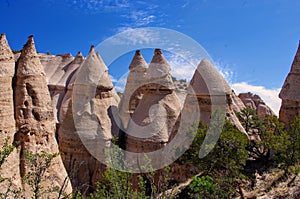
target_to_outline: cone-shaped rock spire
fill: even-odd
[[[4,146],[5,141],[8,137],[8,145],[11,145],[13,143],[15,131],[14,106],[13,98],[12,79],[14,73],[15,67],[15,63],[13,54],[6,39],[6,35],[1,33],[0,40],[0,111],[0,148]],[[12,190],[16,190],[21,186],[21,182],[19,166],[19,155],[18,150],[14,149],[11,154],[7,157],[5,162],[1,165],[1,169],[0,174],[2,178],[7,178],[12,180]],[[8,185],[9,182],[5,181],[1,182],[0,193],[6,193]]]
[[[224,103],[226,103],[226,116],[230,122],[240,130],[240,131],[245,132],[245,131],[234,112],[235,106],[233,102],[234,96],[230,87],[224,78],[212,64],[207,59],[203,59],[199,64],[194,74],[190,83],[190,86],[188,90],[188,94],[196,96],[198,100],[200,112],[200,120],[206,124],[209,124],[212,112],[212,101],[211,97],[224,96]]]
[[[212,65],[210,61],[206,59],[203,59],[198,66],[192,78],[190,83],[193,89],[193,92],[197,94],[198,95],[208,95],[229,94],[231,93],[231,89],[227,82],[226,81],[216,68]],[[209,91],[207,84],[210,84],[209,88],[211,89]],[[200,73],[205,74],[204,78]],[[215,81],[217,80],[222,80],[220,81]],[[221,85],[219,84],[217,83],[221,83]]]
[[[148,73],[147,71],[149,84],[148,87],[150,89],[164,89],[171,90],[175,89],[175,87],[173,83],[172,77],[170,73],[171,68],[170,66],[163,55],[161,49],[155,49],[154,55],[149,66]]]
[[[170,67],[166,60],[163,56],[160,49],[155,49],[154,55],[147,72],[148,81],[149,81],[145,89],[144,94],[132,116],[132,120],[130,120],[127,130],[126,143],[126,149],[135,152],[149,152],[163,147],[169,140],[170,135],[180,112],[180,103],[177,96],[173,90],[174,86],[170,73]]]
[[[62,110],[67,106],[67,111],[58,132],[58,137],[60,150],[63,154],[62,157],[66,168],[71,178],[73,188],[82,191],[82,193],[87,194],[96,187],[96,183],[102,176],[104,166],[91,155],[91,150],[83,142],[79,135],[88,137],[89,138],[88,142],[94,147],[93,150],[97,147],[105,147],[109,143],[112,138],[112,133],[119,131],[114,129],[115,126],[113,120],[109,117],[112,107],[116,107],[114,96],[114,91],[113,86],[108,74],[108,69],[97,52],[96,54],[94,47],[92,46],[87,57],[74,74],[68,84],[68,91],[64,97]],[[102,130],[97,131],[98,127]],[[89,131],[84,131],[88,128]],[[92,144],[97,141],[97,144]]]
[[[17,76],[21,76],[38,75],[45,75],[44,69],[41,63],[35,47],[33,36],[32,35],[28,37],[28,41],[27,42],[22,50],[19,60],[19,61],[16,73],[17,73]]]
[[[130,119],[131,116],[135,110],[143,96],[145,88],[145,85],[147,81],[146,78],[146,74],[148,66],[141,53],[138,49],[133,58],[129,67],[130,71],[129,75],[128,75],[126,84],[125,89],[123,93],[123,96],[119,105],[119,110],[122,123],[124,129],[127,129],[128,123]]]
[[[11,67],[11,63],[14,63],[14,56],[11,50],[7,41],[6,36],[3,32],[0,37],[0,60],[1,64],[0,73],[0,78],[1,76],[5,77],[9,76],[11,77],[13,76],[15,67]]]
[[[129,66],[129,69],[130,71],[135,70],[139,70],[143,71],[148,68],[148,66],[142,55],[141,51],[140,50],[136,50],[135,54]]]
[[[279,117],[280,121],[284,122],[287,126],[293,121],[295,116],[299,116],[300,114],[300,104],[299,106],[300,98],[300,46],[300,40],[299,43],[297,51],[292,64],[291,69],[287,77],[286,78],[282,88],[279,94],[279,96],[282,100],[281,109],[280,107]]]
[[[30,36],[22,51],[18,62],[16,76],[16,83],[14,87],[15,113],[17,132],[15,138],[15,142],[18,148],[21,152],[20,156],[21,158],[20,163],[21,177],[24,177],[27,173],[31,171],[31,165],[26,161],[24,161],[26,152],[39,153],[43,151],[47,153],[58,153],[58,146],[55,137],[55,124],[53,112],[51,105],[51,100],[47,85],[46,78],[43,67],[36,52],[33,37]],[[46,179],[42,184],[43,187],[56,186],[62,187],[67,174],[60,157],[59,157],[54,160],[49,169],[52,173],[45,173]],[[30,187],[24,182],[23,187],[28,195],[25,197],[29,197],[32,195]],[[66,190],[68,193],[72,192],[70,185],[67,185]],[[53,192],[53,197],[57,197]]]
[[[282,99],[286,99],[294,101],[300,101],[300,58],[300,40],[299,43],[298,49],[295,56],[292,64],[291,69],[286,79],[279,95],[280,98]]]
[[[63,100],[68,91],[67,89],[66,89],[71,79],[75,72],[79,67],[84,60],[84,58],[81,52],[78,52],[76,56],[70,63],[65,66],[59,71],[54,74],[54,75],[58,73],[61,74],[61,72],[64,72],[62,76],[55,85],[48,85],[50,91],[52,102],[52,106],[54,107],[54,111],[55,119],[57,123],[60,123],[64,117],[67,110],[68,103],[67,101],[64,107],[64,110],[62,118],[60,118],[60,111],[62,107]],[[66,97],[69,99],[70,95],[69,97]]]

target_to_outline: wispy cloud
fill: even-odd
[[[111,75],[109,75],[112,82],[114,83],[118,81],[116,78]]]
[[[264,101],[274,112],[277,116],[279,114],[280,104],[281,106],[281,101],[278,95],[280,91],[280,88],[274,89],[268,89],[263,86],[257,86],[251,85],[246,82],[241,82],[239,83],[235,83],[231,85],[233,89],[234,89],[236,93],[240,93],[251,92],[260,96]]]
[[[123,25],[130,27],[139,27],[148,25],[154,22],[156,18],[156,17],[154,14],[147,10],[134,10],[129,13],[122,15],[121,16],[125,18],[130,20],[129,23]]]
[[[64,2],[73,8],[76,9],[80,10],[81,12],[96,13],[103,12],[120,11],[130,8],[130,4],[128,0],[65,0]]]
[[[121,77],[121,78],[117,80],[118,79],[112,78],[116,81],[113,82],[115,87],[115,90],[118,92],[124,92],[125,87],[126,85],[128,73],[126,73],[126,74]]]
[[[188,81],[190,81],[196,69],[194,65],[193,65],[181,56],[167,52],[164,54],[167,60],[171,67],[171,74],[177,79],[184,79]]]
[[[159,32],[154,31],[156,30],[148,29],[135,29],[128,27],[123,27],[118,29],[120,30],[118,31],[122,32],[122,35],[115,37],[111,40],[113,44],[124,45],[148,45],[152,43],[156,42],[160,40],[160,37]]]

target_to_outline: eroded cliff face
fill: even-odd
[[[300,42],[298,48],[298,49],[292,64],[291,69],[288,75],[285,80],[284,84],[279,95],[279,96],[282,100],[282,104],[280,110],[279,116],[279,120],[283,122],[288,126],[293,120],[295,116],[299,116],[300,114],[300,61]]]
[[[45,72],[35,48],[33,37],[30,36],[22,51],[17,63],[15,75],[15,80],[13,88],[14,92],[14,105],[16,125],[16,130],[14,142],[20,154],[19,159],[20,176],[23,180],[25,175],[32,171],[32,165],[25,157],[25,153],[30,152],[34,154],[44,152],[50,154],[59,152],[57,142],[55,136],[55,123],[53,111],[51,104],[51,99],[47,85]],[[41,185],[44,187],[63,186],[65,181],[68,177],[60,157],[57,157],[46,171]],[[29,185],[22,180],[22,185],[25,190],[26,197],[31,197],[33,194]],[[69,182],[66,188],[66,193],[71,193],[72,190]],[[50,194],[52,198],[59,194],[54,192]]]
[[[14,109],[13,90],[12,86],[14,73],[15,73],[15,63],[14,56],[7,42],[5,34],[1,34],[0,39],[0,101],[0,121],[1,119],[0,128],[0,145],[1,149],[5,144],[5,140],[8,139],[8,145],[13,144],[15,132],[16,132],[14,113]],[[16,189],[21,186],[21,181],[19,165],[20,161],[19,156],[19,150],[14,149],[10,155],[7,159],[7,161],[3,163],[2,168],[0,173],[2,178],[8,178],[13,179],[13,188]],[[8,182],[1,185],[0,192],[4,194],[8,186]]]

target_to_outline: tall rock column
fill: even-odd
[[[47,85],[44,69],[36,52],[33,36],[29,36],[27,42],[22,50],[17,66],[15,75],[16,79],[14,87],[15,113],[17,132],[15,138],[15,142],[20,152],[20,172],[22,177],[33,171],[32,164],[25,158],[25,152],[38,153],[44,152],[49,153],[59,153],[57,142],[55,136],[55,123],[53,111],[51,104],[51,100]],[[72,192],[71,186],[68,182],[68,176],[63,164],[60,155],[54,159],[50,166],[46,171],[42,179],[41,186],[45,188],[52,188],[55,186],[66,186],[64,190],[68,193]],[[29,185],[24,181],[22,181],[25,192],[27,195],[24,197],[31,197],[33,194]],[[57,197],[58,193],[53,192],[48,195],[51,197]],[[64,184],[66,181],[68,184]]]
[[[282,102],[279,114],[279,120],[283,122],[287,125],[289,125],[293,120],[295,116],[300,116],[300,41],[299,44],[298,49],[292,64],[291,69],[288,75],[285,80],[284,84],[279,95],[279,96],[282,100]]]
[[[9,146],[13,143],[15,131],[14,107],[13,98],[12,79],[14,75],[15,69],[15,65],[14,56],[7,42],[5,34],[1,34],[0,39],[0,101],[0,121],[1,119],[0,128],[0,147],[1,149],[4,145],[7,138]],[[8,157],[6,162],[3,163],[1,167],[2,168],[0,173],[2,178],[9,178],[13,179],[13,183],[16,188],[21,186],[21,181],[18,162],[19,155],[17,150],[15,149]],[[0,188],[0,193],[5,193],[6,189],[8,188],[8,184],[2,184],[6,182],[2,182]]]
[[[126,130],[130,119],[135,110],[143,96],[145,87],[143,87],[146,82],[146,73],[148,66],[139,50],[137,50],[133,58],[129,67],[130,72],[127,78],[127,80],[124,92],[121,101],[119,105],[120,118],[122,122],[123,128]]]
[[[73,76],[68,88],[68,93],[65,95],[70,97],[62,103],[68,102],[68,107],[60,128],[58,134],[59,146],[65,166],[71,178],[72,184],[74,191],[81,191],[85,195],[96,189],[96,182],[102,178],[102,174],[106,167],[95,158],[93,152],[97,153],[98,148],[103,149],[105,146],[110,144],[113,132],[118,133],[118,130],[113,122],[113,118],[110,117],[110,112],[113,107],[117,107],[113,86],[108,74],[108,70],[101,58],[99,54],[95,52],[93,45],[87,57]],[[102,70],[103,74],[99,79],[97,72]],[[96,92],[90,93],[91,89]],[[92,148],[88,148],[90,143]],[[87,136],[87,140],[83,139]]]
[[[145,88],[144,95],[133,114],[128,126],[126,138],[126,150],[139,153],[149,152],[157,150],[165,146],[168,141],[173,128],[180,112],[180,102],[174,90],[175,89],[170,72],[170,66],[164,58],[160,49],[155,49],[155,52],[149,67],[147,74],[148,82]],[[135,134],[142,135],[142,138],[137,136],[132,136]]]

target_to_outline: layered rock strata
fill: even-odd
[[[1,119],[0,128],[0,144],[1,150],[4,145],[6,141],[4,140],[8,139],[7,144],[11,145],[13,142],[16,129],[15,127],[14,108],[13,91],[12,86],[12,82],[15,71],[15,63],[14,56],[7,42],[5,34],[1,34],[0,39],[0,101],[0,121]],[[2,178],[6,178],[13,179],[12,182],[15,190],[19,187],[21,187],[21,182],[19,166],[19,150],[14,149],[10,155],[6,160],[1,166],[0,174]],[[5,181],[1,183],[0,193],[5,193],[9,183]]]

